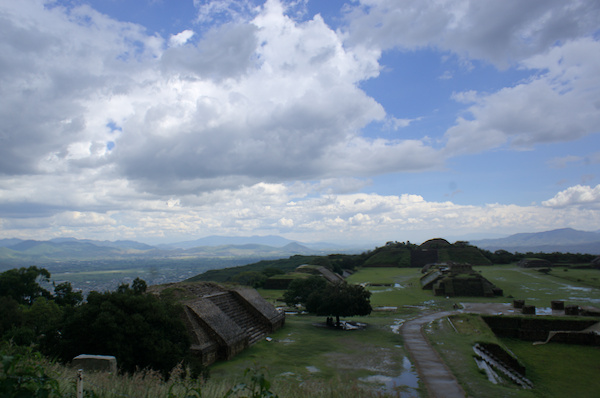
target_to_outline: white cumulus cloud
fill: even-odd
[[[552,198],[546,201],[542,202],[542,206],[558,208],[573,206],[579,206],[591,208],[600,208],[600,184],[595,187],[577,185],[568,188],[560,192]]]
[[[188,29],[174,35],[171,35],[169,42],[171,46],[176,47],[181,46],[188,42],[194,35],[194,31]]]
[[[557,46],[547,52],[525,60],[521,63],[522,68],[540,70],[539,75],[512,87],[507,87],[491,94],[477,93],[471,91],[453,95],[460,102],[471,101],[475,103],[468,108],[469,118],[459,117],[455,125],[446,132],[447,142],[446,152],[454,154],[479,152],[508,143],[514,148],[529,148],[537,144],[575,140],[597,132],[600,124],[600,82],[597,78],[600,67],[600,42],[586,37]]]

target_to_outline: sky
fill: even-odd
[[[593,0],[118,0],[0,0],[0,237],[43,240],[60,237],[166,243],[217,235],[238,236],[277,235],[302,242],[379,243],[408,240],[417,243],[431,238],[474,239],[564,228],[597,231],[600,225],[600,2]]]

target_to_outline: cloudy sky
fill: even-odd
[[[306,242],[384,242],[390,240],[420,242],[430,238],[471,239],[570,227],[582,230],[600,229],[600,2],[593,0],[127,0],[0,0],[0,238],[45,239],[68,236],[93,239],[131,239],[151,243],[181,241],[212,235],[277,235]]]

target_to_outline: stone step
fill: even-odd
[[[264,325],[245,308],[239,301],[233,293],[229,292],[224,292],[210,296],[210,300],[227,316],[243,330],[244,330],[247,336],[248,336],[249,344],[253,344],[263,338],[268,332],[268,327]]]

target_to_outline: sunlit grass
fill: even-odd
[[[347,278],[348,283],[359,283],[382,284],[393,284],[397,283],[402,284],[415,278],[416,275],[421,276],[418,268],[404,268],[388,267],[376,268],[366,267],[359,270]]]
[[[551,269],[549,275],[553,277],[558,278],[564,281],[568,281],[570,283],[575,283],[596,288],[600,288],[600,269],[581,269],[560,267],[556,267]]]
[[[531,304],[537,307],[549,307],[552,300],[562,300],[568,305],[600,305],[600,289],[589,286],[595,282],[594,278],[600,277],[600,271],[590,270],[572,270],[565,271],[553,270],[548,276],[534,269],[518,267],[514,265],[507,266],[479,267],[475,268],[481,271],[482,275],[504,291],[505,301],[510,302],[513,298],[526,300],[526,304]],[[574,275],[574,282],[562,278],[563,274]],[[560,275],[560,278],[555,275]]]
[[[543,345],[534,345],[530,342],[511,339],[500,340],[516,355],[527,368],[527,377],[533,381],[538,396],[549,397],[576,397],[580,398],[589,397],[597,397],[600,386],[600,381],[598,377],[600,373],[600,347],[551,343]]]

